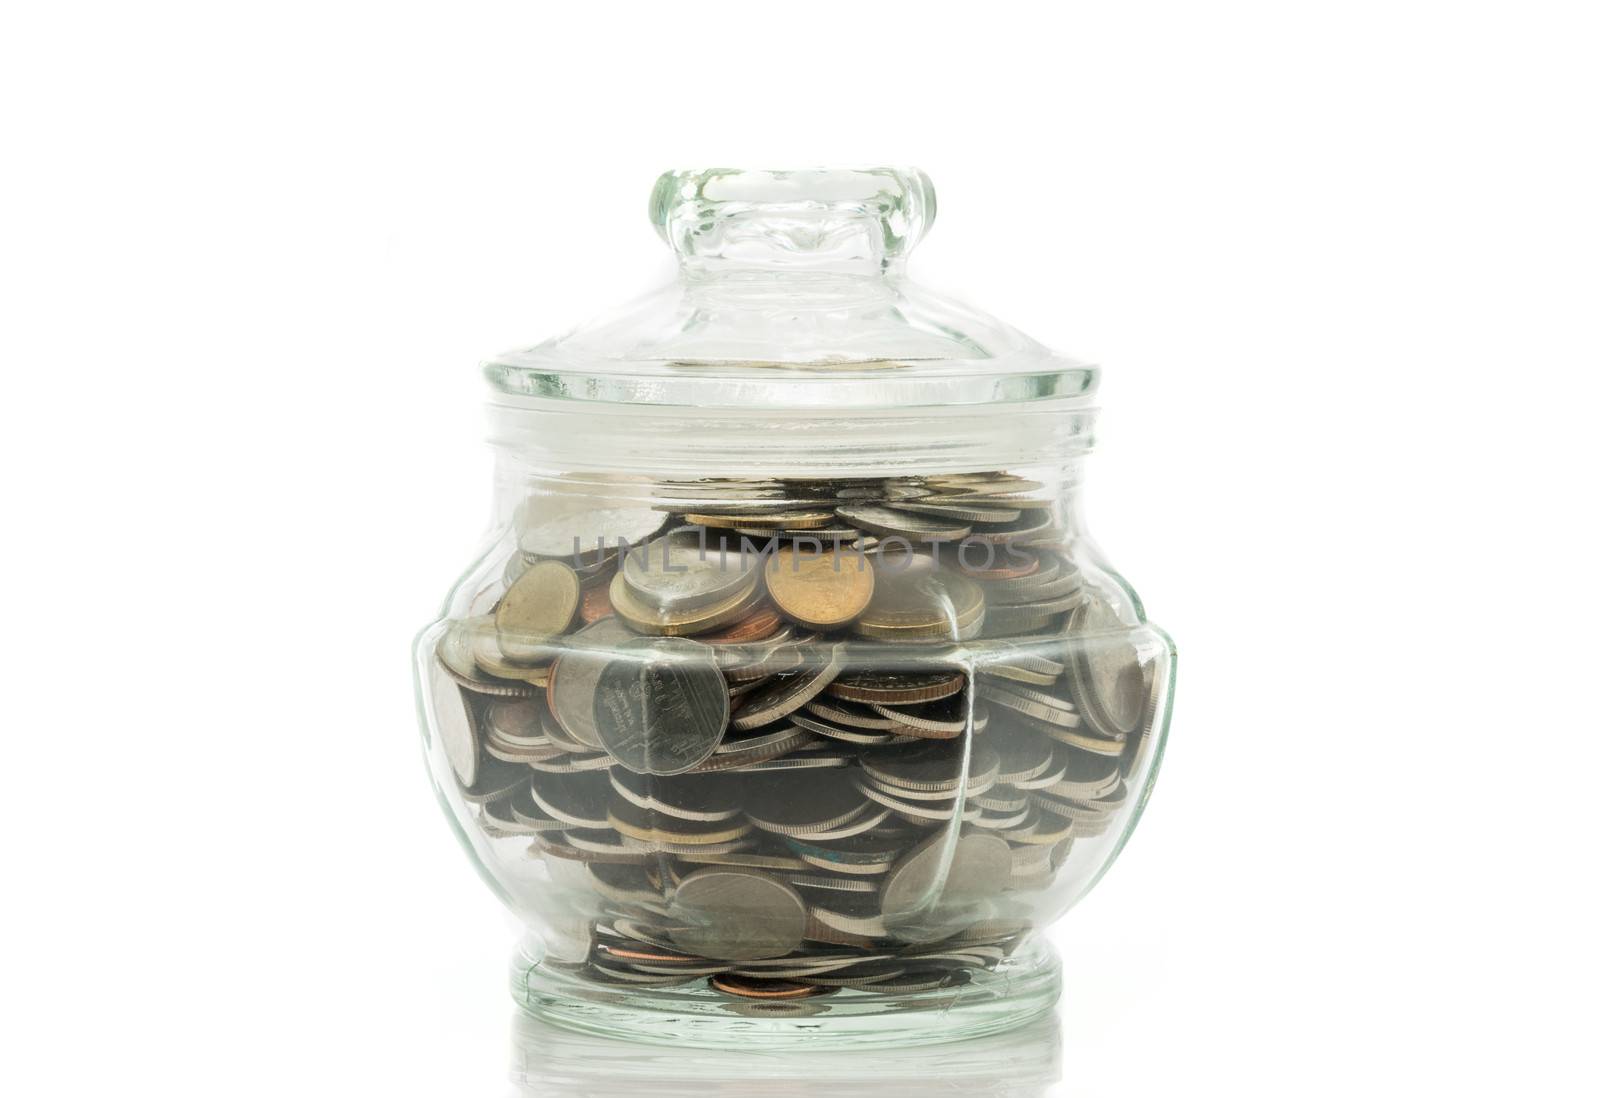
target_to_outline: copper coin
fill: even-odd
[[[782,619],[775,608],[769,605],[761,605],[744,618],[720,631],[699,636],[701,642],[711,644],[740,644],[761,641],[775,634],[782,625]]]
[[[773,979],[761,979],[737,976],[731,973],[711,976],[709,983],[713,989],[743,998],[787,1000],[812,998],[837,990],[833,988]]]
[[[579,610],[579,616],[585,624],[591,624],[613,616],[614,612],[609,595],[609,585],[603,583],[583,589]]]

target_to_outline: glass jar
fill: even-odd
[[[662,175],[650,200],[651,221],[679,257],[679,278],[621,312],[486,364],[496,475],[492,532],[414,651],[427,764],[442,805],[482,876],[530,931],[513,961],[512,990],[523,1007],[564,1026],[653,1040],[713,1045],[815,1041],[909,1043],[994,1032],[1047,1012],[1059,992],[1059,964],[1039,933],[1089,890],[1128,840],[1156,775],[1170,711],[1175,650],[1088,535],[1078,501],[1082,465],[1091,443],[1098,370],[1058,355],[987,315],[932,294],[905,279],[905,257],[934,221],[934,189],[919,170],[695,171]]]

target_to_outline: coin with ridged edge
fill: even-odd
[[[614,660],[600,673],[595,690],[595,724],[604,747],[621,765],[637,773],[668,775],[685,773],[714,755],[727,729],[730,709],[726,683],[709,647],[682,638],[650,641],[632,641],[618,648]]]

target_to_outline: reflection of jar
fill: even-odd
[[[1088,537],[1077,499],[1098,375],[988,317],[907,283],[903,258],[933,221],[933,189],[920,171],[672,172],[657,183],[651,217],[681,259],[680,279],[623,312],[487,366],[497,463],[494,532],[416,648],[428,762],[442,800],[477,865],[531,932],[515,964],[514,993],[525,1006],[563,1025],[690,1043],[943,1039],[1001,1029],[1047,1009],[1059,990],[1058,964],[1036,934],[1093,886],[1131,833],[1156,772],[1170,707],[1175,652]]]

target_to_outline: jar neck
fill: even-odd
[[[803,478],[877,477],[986,472],[1024,467],[1075,468],[1092,447],[1096,409],[1073,397],[1026,402],[893,408],[849,408],[831,396],[828,383],[811,387],[815,402],[778,409],[752,409],[737,384],[729,382],[726,406],[614,404],[499,394],[489,406],[490,438],[504,467],[532,474],[601,473],[636,477],[688,479],[704,477]]]

